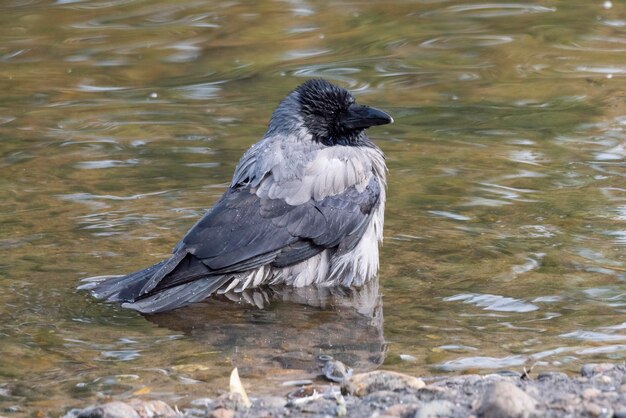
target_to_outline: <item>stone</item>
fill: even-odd
[[[114,401],[101,405],[97,405],[89,407],[81,411],[77,416],[77,418],[141,418],[134,408],[124,402]]]
[[[590,364],[586,364],[582,366],[580,372],[583,377],[591,377],[600,374],[613,369],[615,366],[614,364],[606,363],[600,363],[596,364],[592,363]]]
[[[267,396],[262,398],[258,403],[254,401],[253,407],[260,406],[269,409],[279,409],[285,407],[287,402],[285,398],[277,396]]]
[[[583,390],[582,395],[583,399],[590,400],[596,398],[601,394],[601,391],[595,388],[591,387]]]
[[[238,393],[227,393],[219,396],[214,402],[214,409],[224,408],[223,409],[239,411],[249,409],[245,401],[242,396]]]
[[[208,418],[233,418],[235,415],[235,411],[229,409],[223,408],[219,408],[215,409],[208,414]]]
[[[414,416],[414,418],[444,418],[449,417],[454,415],[455,406],[452,402],[445,400],[436,400],[426,403],[420,408],[418,410]]]
[[[129,401],[129,405],[138,413],[141,418],[150,418],[154,417],[167,418],[180,416],[181,415],[163,401],[159,400],[147,400],[133,399]]]
[[[385,371],[371,371],[373,372],[362,373],[354,375],[346,379],[342,383],[342,392],[360,397],[379,391],[391,391],[407,389],[411,389],[416,390],[425,387],[425,383],[420,379],[407,375],[395,372]]]
[[[536,401],[526,393],[511,382],[504,380],[497,381],[488,386],[485,392],[477,410],[479,416],[486,418],[527,418],[533,416],[536,410]]]
[[[547,380],[560,381],[566,381],[570,378],[569,377],[566,373],[560,372],[542,372],[537,376],[537,380],[543,381]]]
[[[597,404],[592,402],[586,402],[582,405],[585,411],[590,417],[612,417],[614,416],[613,412],[608,409]]]
[[[206,398],[198,398],[191,401],[191,405],[196,406],[200,406],[205,408],[209,408],[213,403],[213,399],[205,397]]]
[[[411,404],[396,404],[391,406],[384,411],[384,416],[389,417],[403,417],[408,416],[418,409],[418,404],[413,403]]]

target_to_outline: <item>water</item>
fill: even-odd
[[[0,404],[5,414],[11,411],[55,413],[102,398],[157,397],[185,407],[193,399],[224,391],[231,368],[239,365],[244,383],[254,393],[284,393],[282,382],[312,377],[317,355],[330,354],[361,370],[379,367],[422,375],[530,368],[574,372],[585,362],[622,361],[626,358],[626,65],[626,11],[623,3],[594,1],[495,3],[441,1],[341,2],[270,1],[257,2],[73,1],[8,0],[0,4],[0,206]],[[351,89],[361,101],[389,111],[397,123],[370,131],[387,155],[390,169],[386,226],[379,285],[348,294],[300,293],[250,293],[239,303],[220,300],[150,318],[93,300],[74,289],[80,277],[125,273],[158,261],[223,191],[243,150],[261,137],[274,106],[298,84],[309,77],[324,77]]]

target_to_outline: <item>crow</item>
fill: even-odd
[[[152,266],[124,276],[109,276],[105,279],[89,280],[79,288],[89,289],[96,298],[122,303],[124,307],[147,313],[163,312],[203,300],[211,295],[248,289],[266,285],[302,286],[360,286],[376,276],[379,264],[378,244],[382,240],[387,170],[383,153],[364,132],[368,127],[393,123],[393,118],[381,110],[357,104],[351,93],[322,79],[305,81],[284,99],[273,113],[265,136],[245,152],[237,165],[232,181],[223,195],[187,233],[175,247],[171,257]]]

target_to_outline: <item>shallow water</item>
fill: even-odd
[[[254,393],[284,393],[282,382],[312,377],[318,355],[334,355],[361,371],[379,366],[421,375],[496,370],[577,370],[583,362],[624,361],[626,354],[626,7],[621,3],[594,1],[490,3],[444,1],[336,2],[272,1],[267,2],[11,0],[0,3],[0,206],[0,403],[4,413],[47,411],[52,413],[107,397],[155,396],[179,405],[224,391],[232,365],[240,366],[243,383]],[[278,292],[248,295],[238,303],[219,300],[151,318],[95,301],[74,289],[80,278],[103,274],[122,274],[165,258],[176,241],[222,193],[242,152],[261,137],[274,106],[298,84],[309,77],[324,77],[352,90],[361,102],[386,109],[397,123],[369,132],[387,154],[390,174],[379,286],[342,294]]]

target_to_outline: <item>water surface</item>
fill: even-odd
[[[9,0],[0,4],[0,230],[0,404],[7,415],[12,411],[56,413],[103,398],[158,397],[184,407],[198,397],[219,395],[233,366],[239,366],[244,383],[255,393],[284,393],[282,382],[313,377],[317,355],[333,355],[361,371],[378,367],[423,375],[521,369],[575,371],[585,362],[623,361],[626,356],[626,23],[623,3],[579,0],[502,3],[463,1],[316,2],[296,1],[237,2],[108,0],[70,1]],[[370,131],[386,154],[390,173],[380,283],[357,292],[251,293],[237,302],[218,300],[150,318],[94,300],[73,289],[81,277],[129,272],[165,258],[179,238],[222,193],[242,152],[261,137],[274,106],[295,86],[310,77],[323,77],[352,90],[360,101],[388,110],[397,123]]]

